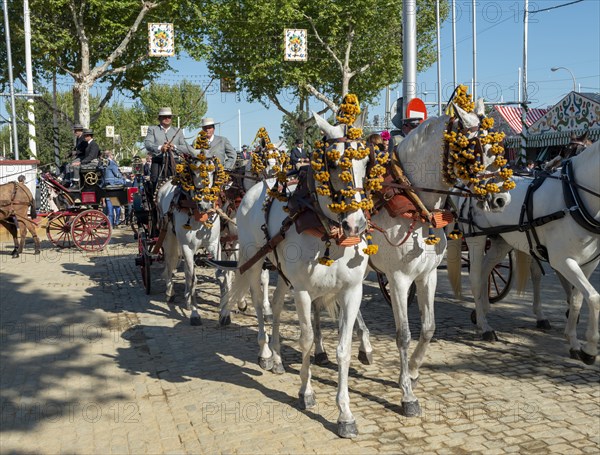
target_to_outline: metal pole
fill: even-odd
[[[442,115],[442,107],[441,96],[442,98],[441,89],[441,53],[440,30],[440,7],[439,0],[436,0],[436,16],[437,38],[437,71],[438,85],[437,89],[438,111],[438,115]]]
[[[384,129],[387,130],[389,129],[389,125],[391,116],[390,109],[391,109],[390,102],[390,89],[389,84],[387,87],[386,85],[385,98],[386,96],[385,103],[385,110],[384,125]]]
[[[57,169],[60,168],[61,162],[60,154],[59,135],[58,123],[57,104],[57,95],[56,76],[56,72],[54,72],[52,81],[53,93],[53,132],[54,152],[55,162]]]
[[[457,85],[457,63],[456,40],[456,23],[455,4],[455,0],[452,0],[452,37],[453,59],[453,83],[454,89]]]
[[[412,99],[416,97],[416,0],[404,0],[403,5],[403,96],[403,116],[406,115],[405,108]]]
[[[7,60],[9,80],[9,88],[11,104],[12,128],[13,147],[14,157],[15,161],[19,159],[19,153],[17,129],[15,99],[14,91],[13,70],[11,52],[10,30],[9,28],[8,9],[7,0],[3,0],[3,6],[5,29],[7,56]]]
[[[241,150],[242,146],[241,131],[241,111],[242,110],[238,109],[238,150],[242,151]]]
[[[521,84],[521,69],[519,66],[518,71],[518,81],[517,96],[518,102],[520,102],[522,101]]]
[[[521,109],[521,121],[522,125],[521,138],[521,147],[517,161],[523,166],[526,162],[526,148],[527,126],[526,122],[527,116],[527,106],[528,102],[527,85],[527,58],[528,36],[528,0],[524,0],[524,23],[523,46],[523,75],[522,86]]]
[[[26,75],[27,91],[29,95],[32,95],[34,90],[33,83],[31,53],[31,38],[30,15],[28,0],[24,0],[23,6],[24,10],[24,33],[25,47]],[[35,118],[34,101],[32,96],[29,96],[27,100],[28,131],[29,133],[29,150],[33,159],[37,159],[37,150],[36,135]]]
[[[473,101],[477,99],[476,91],[477,81],[477,51],[476,28],[476,0],[472,0],[472,19],[473,25],[472,23],[473,41],[473,78],[472,93]]]

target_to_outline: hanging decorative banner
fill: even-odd
[[[307,61],[307,29],[284,29],[285,48],[284,61]]]
[[[148,23],[149,41],[149,57],[166,57],[175,55],[174,42],[174,29],[172,23]]]

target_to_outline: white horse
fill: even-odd
[[[437,282],[437,268],[443,258],[446,248],[446,238],[442,228],[433,231],[439,239],[437,245],[427,241],[429,223],[400,216],[394,218],[382,207],[378,213],[372,216],[371,221],[375,229],[372,234],[374,242],[379,245],[379,252],[370,258],[371,263],[376,270],[385,273],[388,280],[396,328],[396,341],[400,356],[400,367],[399,384],[403,393],[402,404],[403,414],[410,417],[420,415],[421,411],[419,403],[412,389],[419,376],[419,369],[435,329],[434,300]],[[397,147],[397,157],[422,203],[430,212],[444,208],[449,186],[443,179],[444,167],[440,155],[444,133],[450,120],[447,115],[428,119],[406,137]],[[408,320],[407,307],[408,292],[413,281],[416,285],[422,324],[419,341],[410,359],[408,353],[411,337]],[[483,115],[483,103],[479,102],[475,113],[468,113],[457,107],[460,123],[455,120],[456,126],[471,138],[477,137],[479,124],[478,114]],[[500,210],[510,202],[510,196],[504,192],[499,192],[479,203],[491,210]],[[489,145],[482,149],[482,174],[493,170],[495,156],[488,151]],[[443,191],[447,193],[420,191],[421,188]]]
[[[215,260],[221,260],[220,231],[220,218],[215,209],[215,194],[212,190],[216,180],[215,175],[220,164],[218,158],[204,160],[192,159],[192,163],[187,163],[194,189],[188,192],[183,190],[169,181],[160,187],[156,195],[157,208],[162,230],[166,230],[163,244],[165,268],[164,275],[167,284],[166,293],[168,303],[172,303],[174,299],[173,275],[182,256],[185,264],[185,292],[184,296],[187,309],[192,310],[190,318],[191,325],[196,326],[201,325],[201,319],[198,312],[195,291],[196,287],[195,264],[194,256],[202,247]],[[196,201],[184,197],[186,192],[196,196]]]
[[[518,227],[521,221],[532,221],[521,214],[531,182],[526,180],[519,180],[513,194],[513,203],[503,214],[485,213],[475,207],[470,210],[473,221],[479,229],[493,228],[499,226],[515,226],[509,231],[500,234],[508,246],[524,252],[546,250],[549,264],[575,288],[570,300],[570,306],[565,335],[570,344],[570,355],[589,364],[594,363],[598,348],[598,322],[600,306],[600,296],[588,279],[600,261],[600,181],[597,176],[600,165],[600,142],[596,142],[571,160],[575,183],[568,189],[561,179],[561,171],[555,172],[551,178],[546,178],[532,196],[533,218],[538,219],[549,216],[546,222],[534,228],[540,244],[533,239],[529,244],[527,229],[519,232]],[[485,317],[487,296],[482,287],[483,283],[475,277],[473,292],[475,297],[478,327],[484,332],[493,332]],[[583,348],[577,338],[576,327],[583,296],[589,305],[589,319],[586,334],[586,342]],[[488,273],[489,266],[484,261],[483,240],[477,240],[469,247],[471,264],[480,265],[482,274]],[[449,275],[452,281],[458,282],[459,269],[449,262]],[[571,193],[578,193],[573,203]],[[586,215],[579,213],[577,207],[582,208]]]
[[[349,237],[354,237],[358,243],[350,247],[339,246],[333,238],[326,243],[318,237],[305,233],[299,233],[284,209],[285,203],[276,199],[269,204],[266,185],[255,185],[245,195],[238,212],[238,223],[240,247],[240,264],[244,264],[256,255],[269,240],[273,239],[274,251],[270,251],[267,256],[273,264],[278,264],[286,282],[280,278],[273,299],[273,337],[271,350],[263,338],[259,356],[267,362],[273,364],[273,372],[283,373],[278,331],[280,314],[285,294],[292,285],[301,332],[300,345],[302,350],[301,385],[299,396],[301,409],[307,409],[316,406],[315,395],[311,384],[310,357],[314,336],[311,320],[311,305],[313,300],[320,299],[333,313],[336,302],[339,306],[339,341],[337,351],[337,361],[339,366],[337,403],[340,413],[338,419],[338,434],[343,437],[355,437],[357,433],[356,423],[349,406],[348,383],[348,374],[353,327],[362,298],[362,283],[368,260],[363,250],[368,245],[361,236],[367,228],[367,220],[362,210],[356,209],[340,213],[332,211],[330,196],[316,195],[312,203],[321,217],[336,224],[340,232]],[[345,188],[347,184],[341,178],[344,168],[340,163],[347,158],[345,145],[351,145],[355,151],[358,145],[354,142],[344,143],[345,125],[333,126],[315,114],[318,125],[325,133],[328,139],[336,139],[333,149],[341,155],[329,168],[330,180],[335,191]],[[240,299],[249,287],[259,319],[259,331],[261,315],[259,278],[262,260],[257,261],[242,274],[237,272],[228,301],[230,306]],[[365,157],[361,159],[351,159],[349,172],[356,187],[362,186],[369,158]],[[357,203],[361,203],[361,196],[358,190],[352,198]],[[323,265],[328,259],[333,261],[330,265]],[[266,241],[263,226],[268,234]]]

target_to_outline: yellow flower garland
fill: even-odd
[[[453,131],[444,133],[444,143],[449,149],[448,157],[444,157],[445,161],[443,170],[445,182],[449,185],[455,185],[458,179],[468,183],[472,188],[473,193],[482,197],[488,194],[512,189],[516,184],[511,180],[512,171],[505,168],[508,162],[504,156],[504,149],[501,144],[505,136],[502,132],[490,131],[494,124],[494,119],[485,116],[480,123],[479,140],[482,146],[489,145],[491,154],[496,155],[494,164],[501,169],[496,173],[503,181],[501,187],[494,183],[482,184],[479,174],[485,170],[479,159],[479,152],[475,152],[475,139],[470,140],[461,132]],[[471,95],[467,93],[467,87],[461,84],[457,89],[453,102],[467,112],[471,112],[475,109]]]

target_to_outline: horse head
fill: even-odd
[[[502,144],[504,133],[492,131],[494,120],[485,116],[483,100],[479,99],[476,103],[470,102],[470,95],[466,95],[466,87],[457,89],[457,94],[453,106],[456,116],[451,118],[451,124],[444,135],[445,146],[444,150],[445,178],[448,183],[454,185],[458,180],[474,194],[480,206],[486,210],[501,211],[510,203],[511,197],[508,191],[515,187],[515,183],[511,179],[513,171],[506,167],[507,163]]]
[[[227,176],[222,165],[217,157],[206,157],[204,153],[200,153],[196,156],[187,158],[182,164],[177,165],[177,175],[174,182],[180,185],[182,189],[190,194],[197,207],[200,212],[207,212],[215,209],[222,185],[227,182]]]
[[[372,208],[372,202],[365,197],[364,186],[370,156],[369,151],[362,142],[357,141],[351,133],[351,128],[344,124],[333,126],[315,112],[314,117],[318,126],[325,134],[325,143],[317,143],[317,147],[312,156],[311,165],[316,185],[317,200],[322,211],[328,219],[338,222],[345,235],[350,237],[362,234],[367,229],[367,221],[364,211]]]

